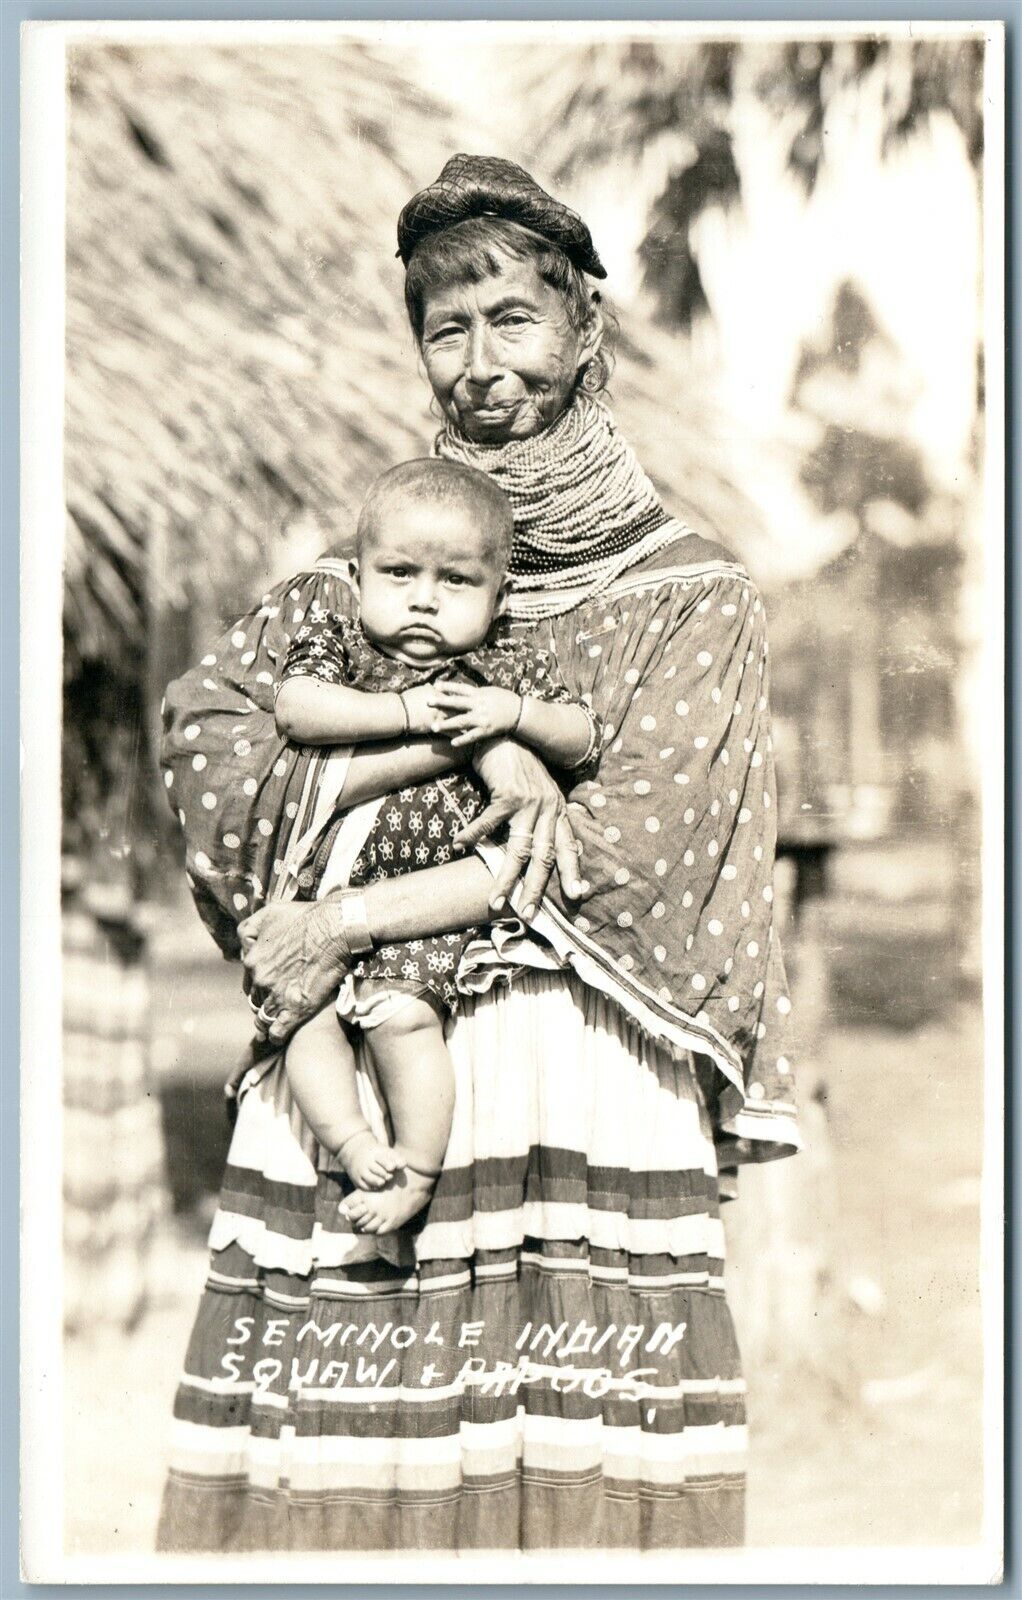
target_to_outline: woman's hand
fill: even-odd
[[[490,803],[480,816],[457,835],[456,843],[467,850],[508,823],[509,831],[504,864],[494,883],[489,903],[494,913],[503,910],[508,893],[525,870],[521,899],[523,919],[532,920],[555,863],[563,892],[574,899],[589,888],[579,877],[580,848],[569,823],[564,797],[540,760],[526,749],[509,740],[500,738],[481,745],[473,752],[472,764],[490,793]]]
[[[303,1022],[320,1010],[337,988],[351,960],[337,905],[328,898],[312,903],[293,902],[266,906],[238,926],[243,961],[259,1004],[257,1015],[272,1040],[283,1041]]]
[[[522,712],[522,697],[514,691],[495,686],[482,686],[442,680],[432,686],[432,703],[438,714],[433,730],[450,739],[453,747],[465,746],[514,732]]]

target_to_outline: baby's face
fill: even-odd
[[[465,510],[410,500],[389,507],[385,525],[376,528],[364,545],[357,563],[362,627],[369,639],[392,655],[413,665],[423,665],[470,650],[483,642],[508,584],[498,545]]]

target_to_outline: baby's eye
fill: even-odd
[[[393,566],[385,569],[389,575],[396,578],[406,578],[409,574],[409,570],[403,566]]]
[[[450,573],[447,578],[448,583],[455,586],[462,586],[468,581],[463,575],[455,573]]]

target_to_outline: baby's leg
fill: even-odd
[[[394,1126],[397,1153],[403,1160],[403,1169],[378,1193],[349,1195],[342,1208],[359,1230],[374,1233],[390,1232],[402,1226],[427,1203],[445,1154],[450,1133],[454,1102],[454,1068],[444,1039],[442,1019],[426,1000],[415,998],[366,1035]]]
[[[454,1106],[454,1068],[444,1036],[442,1017],[426,999],[415,998],[395,1012],[393,1016],[366,1035],[388,1106],[396,1141],[406,1162],[421,1172],[435,1176],[441,1168],[449,1140]]]
[[[353,1182],[361,1188],[377,1188],[387,1182],[402,1163],[399,1156],[372,1136],[357,1096],[354,1052],[332,1006],[327,1007],[296,1031],[286,1047],[285,1068],[295,1102],[319,1142],[338,1157]]]

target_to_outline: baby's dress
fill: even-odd
[[[551,656],[498,619],[484,644],[469,652],[418,668],[386,656],[366,637],[359,621],[314,605],[293,637],[279,681],[303,675],[369,692],[388,693],[443,679],[504,688],[539,699],[579,704],[591,722],[590,759],[598,744],[599,725],[588,705],[575,699],[564,686]],[[447,863],[455,856],[454,837],[486,807],[488,796],[473,774],[468,770],[405,788],[383,800],[347,881],[354,887]],[[477,927],[462,931],[385,944],[355,963],[342,986],[337,1007],[341,1014],[365,1027],[374,1026],[393,1013],[395,1002],[408,995],[426,998],[442,1016],[455,1014],[459,1003],[458,970],[468,944],[482,935]],[[312,869],[313,893],[321,880],[344,818],[338,818],[328,829],[316,853]]]

